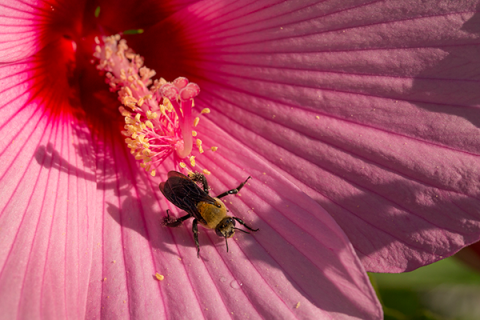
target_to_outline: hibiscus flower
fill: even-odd
[[[238,318],[381,319],[381,309],[364,271],[404,272],[449,256],[479,238],[479,174],[478,49],[480,25],[476,14],[478,1],[277,1],[132,1],[57,1],[46,2],[4,1],[0,4],[1,119],[0,165],[0,310],[6,310],[8,318]],[[178,216],[182,214],[159,193],[158,184],[175,165],[171,158],[164,161],[154,178],[146,174],[129,152],[120,133],[124,124],[118,109],[119,102],[91,62],[95,47],[94,38],[123,32],[129,46],[145,58],[145,65],[170,82],[181,75],[200,86],[193,113],[207,108],[212,112],[202,117],[196,129],[205,146],[218,146],[217,152],[195,153],[197,166],[212,172],[208,177],[214,195],[235,187],[252,175],[240,195],[225,198],[229,211],[261,230],[253,235],[239,234],[230,241],[228,254],[221,238],[200,227],[201,259],[197,258],[190,222],[173,230],[161,225],[166,209]],[[140,34],[128,35],[132,29],[145,31]]]

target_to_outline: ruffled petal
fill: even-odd
[[[172,42],[173,52],[163,51],[160,61],[146,54],[148,65],[170,74],[174,67],[202,87],[200,98],[212,111],[211,118],[214,123],[269,162],[272,167],[293,182],[331,214],[350,238],[368,271],[397,272],[411,270],[451,255],[467,244],[479,239],[480,186],[478,170],[480,113],[478,109],[478,56],[479,25],[476,3],[425,1],[385,1],[323,2],[263,1],[207,2],[192,6],[172,16],[149,31],[156,43]]]

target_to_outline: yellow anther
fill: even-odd
[[[121,111],[121,114],[126,117],[131,117],[132,114],[128,111],[124,109]]]
[[[181,168],[186,168],[186,164],[184,162],[180,162],[179,165]]]
[[[124,58],[124,53],[121,51],[117,51],[116,54],[119,58],[121,62]]]
[[[127,86],[125,87],[124,87],[126,91],[129,96],[132,96],[132,92],[131,89]]]
[[[171,103],[169,99],[164,97],[163,100],[163,105],[170,113],[174,109],[172,104]]]
[[[195,165],[195,156],[192,156],[189,158],[191,166],[194,167]]]
[[[158,116],[159,115],[155,112],[154,111],[151,115],[151,119],[156,119]]]
[[[147,157],[142,160],[146,163],[147,163],[151,161],[152,161],[152,159],[148,157]]]
[[[196,127],[198,124],[200,119],[198,118],[200,117],[196,117],[194,120],[193,125]]]
[[[212,174],[211,173],[209,170],[205,169],[203,171],[204,174],[208,175]]]
[[[137,104],[140,108],[143,104],[144,102],[144,99],[142,98],[140,98],[137,103]]]
[[[160,111],[160,113],[164,115],[166,115],[165,109],[166,110],[164,105],[162,104],[159,105]]]
[[[197,147],[200,147],[202,145],[202,141],[200,139],[196,139],[196,143]]]
[[[203,147],[201,146],[197,147],[199,148],[199,151],[200,153],[204,153]]]
[[[149,149],[143,149],[142,151],[143,155],[148,156],[150,156],[151,152]]]
[[[192,136],[197,136],[197,132],[193,130],[192,132]]]
[[[110,47],[106,47],[105,50],[105,57],[107,60],[111,58],[112,54],[113,53],[111,48]]]
[[[144,154],[143,156],[140,152],[136,154],[135,157],[136,160],[142,160],[144,158]]]
[[[201,112],[201,114],[206,114],[210,113],[210,109],[208,108],[204,108]]]
[[[218,147],[213,146],[212,148],[211,146],[211,150],[214,152],[218,150]]]
[[[155,176],[156,175],[156,171],[157,170],[153,169],[150,174],[152,175],[150,176]]]
[[[146,129],[146,124],[145,123],[141,123],[140,126],[142,130]]]
[[[123,98],[122,96],[122,103],[126,106],[132,109],[133,110],[137,109],[136,108],[135,103],[136,105],[137,100],[133,97],[128,96],[124,96]]]
[[[140,113],[137,113],[135,117],[136,122],[137,121],[140,121],[141,115]]]
[[[135,126],[131,125],[126,125],[125,128],[131,132],[136,132],[137,130]]]
[[[145,123],[145,125],[151,129],[154,129],[154,127],[151,121],[147,120]]]

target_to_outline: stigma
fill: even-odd
[[[184,164],[189,162],[189,167],[195,167],[195,157],[191,155],[194,147],[201,153],[203,153],[202,141],[196,137],[198,133],[192,129],[199,123],[199,116],[193,119],[192,112],[194,105],[194,99],[200,92],[199,86],[186,78],[180,77],[169,83],[163,78],[152,80],[156,72],[144,66],[144,59],[127,46],[126,41],[117,35],[95,40],[97,44],[94,55],[98,60],[97,69],[105,73],[106,81],[112,92],[118,92],[118,98],[122,105],[118,108],[125,121],[124,129],[121,133],[125,136],[125,143],[136,160],[142,161],[140,166],[155,177],[157,168],[164,160],[173,155],[174,164],[183,168],[188,167]],[[209,113],[210,109],[204,109],[199,115]],[[188,159],[184,163],[183,159]]]

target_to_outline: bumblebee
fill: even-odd
[[[211,229],[215,229],[217,235],[225,238],[227,250],[228,253],[228,244],[227,239],[234,235],[235,229],[249,234],[249,232],[235,227],[235,220],[249,230],[255,232],[259,230],[251,228],[243,221],[239,218],[227,215],[227,210],[225,204],[219,199],[228,195],[237,194],[251,177],[250,176],[235,189],[229,190],[215,197],[209,196],[209,190],[208,183],[204,175],[200,173],[193,173],[190,178],[176,171],[169,171],[167,181],[160,183],[159,188],[163,195],[172,203],[179,208],[188,213],[177,219],[171,219],[167,209],[167,216],[164,220],[164,225],[168,227],[176,227],[182,224],[183,221],[193,217],[192,229],[197,250],[198,259],[200,250],[198,238],[198,221],[207,228]],[[197,182],[202,184],[203,190],[197,184]]]

